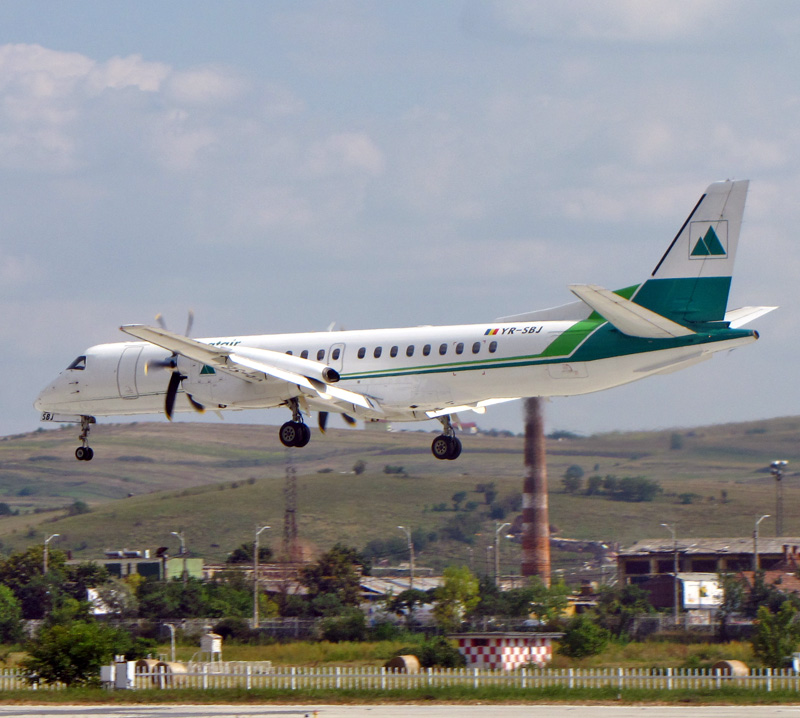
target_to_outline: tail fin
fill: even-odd
[[[637,304],[679,323],[721,321],[725,316],[734,263],[749,180],[716,182],[710,185],[682,226],[649,278],[639,287],[631,298]]]

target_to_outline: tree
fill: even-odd
[[[468,496],[468,492],[464,491],[460,491],[453,494],[451,498],[454,506],[454,510],[457,511],[460,509],[460,504],[464,502]]]
[[[225,562],[229,564],[253,563],[253,556],[255,541],[243,543],[228,555]],[[259,544],[259,563],[267,563],[272,559],[273,555],[272,548]]]
[[[358,605],[360,598],[361,575],[368,575],[369,567],[365,559],[360,555],[356,549],[338,543],[319,558],[317,563],[302,569],[300,575],[300,582],[307,588],[309,599],[313,601],[318,595],[328,593],[336,594],[343,605]]]
[[[611,637],[611,633],[591,619],[586,613],[571,618],[567,625],[559,645],[558,653],[574,658],[581,658],[601,653],[605,648]]]
[[[614,587],[606,586],[601,589],[596,610],[598,624],[609,630],[614,637],[621,638],[627,638],[633,627],[635,617],[640,614],[654,612],[654,608],[650,602],[648,593],[639,587],[631,584],[620,587]]]
[[[47,682],[62,682],[68,685],[94,683],[98,681],[101,666],[110,662],[118,650],[123,638],[118,631],[93,621],[78,621],[65,625],[61,624],[42,627],[36,640],[32,642],[28,648],[29,657],[23,661],[23,668]]]
[[[467,567],[449,566],[443,572],[444,583],[436,589],[434,593],[435,604],[433,608],[434,619],[439,627],[445,631],[454,631],[459,628],[466,615],[476,607],[480,601],[478,580]]]
[[[767,666],[773,668],[782,667],[786,658],[794,652],[800,639],[800,626],[797,620],[797,609],[788,601],[784,601],[777,613],[773,613],[765,606],[760,606],[757,613],[756,631],[752,639],[753,653]]]
[[[566,493],[577,493],[581,489],[584,473],[583,469],[578,465],[570,465],[566,470],[562,478],[562,484]]]
[[[405,618],[406,625],[410,627],[414,622],[414,614],[417,609],[423,605],[431,601],[431,597],[424,591],[417,589],[406,589],[398,594],[387,599],[386,604],[387,610],[400,617]]]
[[[602,487],[604,481],[602,477],[598,475],[593,475],[588,478],[587,482],[587,486],[585,491],[586,495],[591,496],[599,493]]]
[[[360,475],[364,473],[366,469],[367,463],[360,459],[355,462],[353,469],[353,473],[356,475]]]
[[[0,585],[0,643],[13,643],[19,641],[22,637],[22,611],[18,600],[11,589],[4,585]]]
[[[532,577],[529,582],[530,598],[530,612],[536,616],[542,624],[550,625],[558,621],[567,607],[570,591],[562,579],[547,587],[539,577]]]
[[[137,615],[138,609],[138,601],[134,591],[123,579],[113,578],[96,588],[98,597],[103,607],[107,609],[109,614],[119,617],[133,617]]]

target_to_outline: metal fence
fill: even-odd
[[[41,683],[37,681],[32,681],[29,674],[17,669],[2,669],[0,672],[0,691],[7,690],[24,690],[28,689],[33,690],[63,690],[66,686],[62,683]]]

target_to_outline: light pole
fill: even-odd
[[[48,545],[51,540],[55,538],[60,536],[60,534],[56,533],[51,535],[44,540],[43,559],[43,575],[46,575],[48,571]]]
[[[678,614],[679,610],[678,601],[679,596],[678,583],[678,574],[679,570],[678,561],[678,546],[676,534],[676,529],[674,524],[661,523],[661,525],[669,530],[673,539],[673,593],[674,609],[673,614],[674,620],[674,624],[677,628],[678,622]]]
[[[776,537],[783,537],[783,486],[782,481],[784,469],[788,462],[785,460],[776,460],[771,462],[770,469],[771,474],[775,477],[776,481]]]
[[[253,558],[253,628],[258,628],[259,623],[258,579],[259,553],[259,537],[262,532],[271,528],[270,526],[256,527],[255,532]]]
[[[511,525],[508,521],[498,526],[495,531],[495,577],[495,586],[499,588],[500,574],[500,532],[505,528]]]
[[[414,548],[410,529],[404,526],[398,526],[397,528],[405,532],[407,539],[407,543],[409,554],[409,590],[413,590],[415,561]]]
[[[770,517],[770,515],[761,515],[755,522],[753,536],[754,547],[753,556],[753,570],[756,574],[759,570],[758,538],[759,536],[759,525],[762,520]]]
[[[179,539],[180,543],[180,554],[183,559],[183,563],[182,580],[185,585],[187,581],[187,563],[186,546],[182,530],[181,532],[172,531],[171,534],[175,536]]]
[[[174,663],[176,662],[176,656],[175,633],[175,625],[167,623],[169,624],[165,624],[168,628],[170,632],[171,656],[171,662]]]

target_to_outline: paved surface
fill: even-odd
[[[711,706],[697,707],[675,706],[541,705],[471,705],[440,705],[278,706],[274,705],[252,706],[232,706],[228,705],[208,706],[167,705],[101,706],[58,706],[46,705],[0,706],[0,718],[21,716],[43,718],[94,718],[99,717],[120,718],[267,718],[275,717],[334,718],[480,718],[497,716],[501,718],[577,718],[585,716],[595,718],[800,718],[800,706]]]

